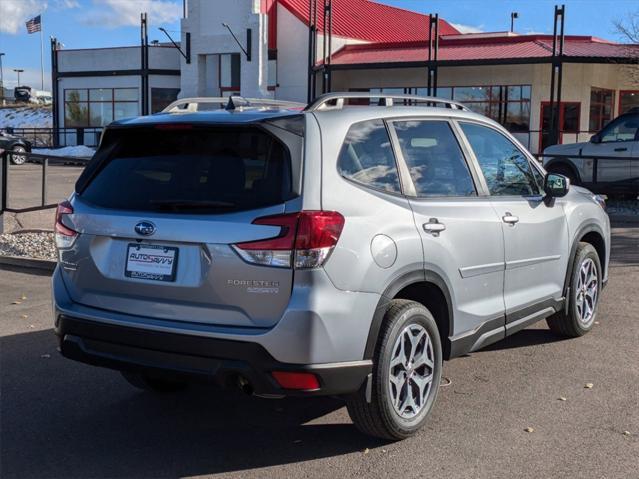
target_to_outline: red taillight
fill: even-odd
[[[55,224],[54,228],[56,245],[59,248],[66,248],[71,247],[78,233],[63,224],[62,219],[64,215],[73,214],[74,211],[72,205],[67,201],[58,204],[56,211]]]
[[[297,250],[322,248],[335,246],[339,238],[344,225],[344,218],[340,213],[331,211],[307,211],[300,213],[299,218],[295,244]]]
[[[316,376],[312,373],[300,372],[293,372],[275,371],[271,374],[277,382],[283,389],[302,390],[314,390],[319,389],[319,382]]]
[[[322,265],[326,260],[337,243],[344,225],[344,218],[340,213],[328,211],[303,211],[298,213],[270,216],[256,219],[253,224],[276,226],[281,228],[278,236],[268,239],[236,244],[235,249],[246,261],[267,266],[289,267],[293,266],[299,269],[314,268]]]

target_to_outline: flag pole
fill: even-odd
[[[41,90],[45,91],[44,90],[44,76],[43,55],[43,49],[44,51],[43,42],[43,16],[41,12],[40,36],[41,50],[40,48],[41,58]]]

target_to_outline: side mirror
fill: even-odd
[[[570,186],[570,182],[569,178],[560,174],[552,173],[547,173],[544,182],[544,190],[549,198],[558,198],[566,196],[569,190]]]
[[[600,134],[594,134],[590,139],[590,143],[597,144],[601,143],[601,139],[599,135]]]

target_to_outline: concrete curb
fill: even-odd
[[[57,264],[56,261],[23,257],[9,256],[4,256],[0,255],[0,265],[10,266],[27,269],[50,272],[53,272]]]

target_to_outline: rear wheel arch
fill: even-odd
[[[379,301],[370,328],[363,359],[369,359],[373,357],[380,330],[385,314],[393,299],[404,299],[418,302],[427,308],[433,316],[438,326],[443,352],[443,357],[447,360],[450,356],[450,335],[453,330],[453,322],[452,297],[445,281],[438,273],[420,270],[405,274],[396,279],[387,287]]]

